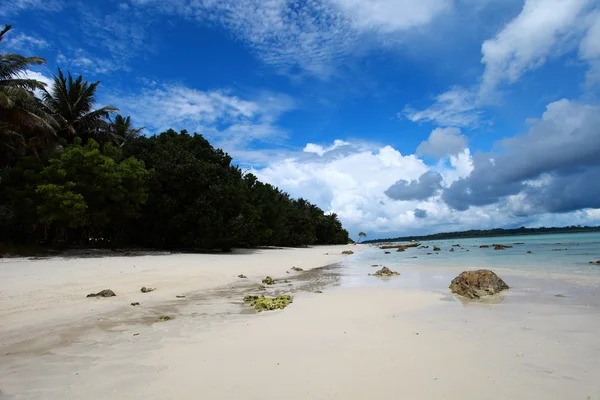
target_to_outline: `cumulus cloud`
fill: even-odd
[[[449,155],[454,155],[463,151],[467,146],[467,139],[458,128],[436,128],[431,133],[428,139],[420,144],[417,148],[417,155],[428,155],[439,158]]]
[[[385,193],[390,199],[397,200],[426,200],[435,194],[438,190],[442,188],[441,183],[443,179],[439,173],[428,171],[419,177],[418,180],[408,181],[404,180],[400,180],[395,183],[386,190]]]
[[[534,122],[528,133],[510,138],[496,144],[503,152],[476,154],[473,160],[473,169],[468,177],[455,181],[443,192],[443,199],[452,207],[459,210],[465,210],[472,206],[480,206],[496,203],[509,196],[521,194],[520,202],[528,213],[536,213],[574,210],[585,207],[596,208],[600,207],[600,196],[588,196],[592,190],[590,184],[600,165],[600,145],[597,128],[600,124],[600,106],[579,103],[564,99],[549,104],[541,119]]]

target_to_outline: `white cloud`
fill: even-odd
[[[58,53],[56,61],[59,67],[68,70],[74,74],[82,74],[86,73],[91,74],[108,74],[126,67],[117,64],[111,60],[92,55],[83,49],[79,48],[77,49],[72,49],[67,56],[60,52]]]
[[[113,105],[119,108],[122,114],[131,115],[137,125],[146,126],[148,133],[158,133],[171,128],[178,130],[186,129],[191,133],[195,131],[204,135],[217,145],[237,157],[241,154],[252,155],[252,161],[259,155],[249,152],[248,145],[255,142],[279,143],[286,136],[286,132],[277,126],[277,121],[281,115],[295,107],[293,100],[286,95],[267,92],[260,93],[249,99],[243,99],[223,90],[203,91],[187,87],[181,84],[165,84],[144,88],[136,93],[115,93],[103,99],[103,103]]]
[[[458,128],[436,128],[431,133],[428,139],[420,144],[417,148],[417,155],[428,155],[439,158],[449,155],[454,155],[463,151],[467,146],[467,139]]]
[[[21,76],[25,79],[33,79],[41,82],[45,84],[46,86],[46,90],[51,91],[53,80],[52,78],[45,75],[39,72],[30,70],[25,70],[23,75]],[[36,93],[35,93],[37,97],[41,97],[41,92],[36,90]]]
[[[407,105],[402,112],[397,115],[400,117],[405,117],[414,122],[432,122],[440,126],[465,127],[475,128],[483,123],[483,115],[482,111],[478,109],[477,98],[476,94],[470,90],[456,86],[445,92],[436,96],[434,104],[428,108],[419,111]]]
[[[344,146],[350,145],[350,143],[342,140],[335,140],[331,146],[325,148],[320,145],[312,143],[307,143],[303,150],[304,152],[309,153],[314,153],[322,156],[326,153],[341,147]]]
[[[338,68],[350,57],[365,52],[361,46],[369,35],[375,33],[379,35],[397,35],[411,29],[423,27],[444,11],[451,8],[452,0],[424,0],[417,2],[409,0],[306,0],[302,1],[282,0],[215,0],[166,2],[158,0],[129,0],[138,10],[152,7],[164,13],[176,14],[191,19],[226,27],[241,41],[254,51],[263,62],[286,74],[295,75],[306,73],[326,80],[336,74]],[[376,42],[381,44],[386,42],[385,38]]]
[[[32,53],[34,51],[39,49],[43,49],[49,47],[49,44],[46,40],[27,35],[22,33],[14,34],[13,35],[12,30],[6,38],[6,48],[12,51],[16,51]]]
[[[23,12],[42,11],[55,12],[60,11],[63,7],[62,1],[58,0],[11,0],[9,1],[4,1],[0,10],[0,16],[4,17],[17,15]]]
[[[358,29],[363,30],[386,32],[391,32],[400,30],[404,30],[424,25],[430,22],[439,14],[452,8],[452,0],[422,0],[417,2],[413,0],[372,0],[368,1],[358,0],[332,0],[350,19],[353,26]]]
[[[600,9],[590,15],[587,19],[589,28],[584,38],[580,44],[579,51],[581,59],[587,61],[590,65],[590,69],[587,74],[587,83],[591,85],[600,83]]]
[[[591,65],[587,77],[588,83],[600,82],[600,13],[600,9],[592,9],[590,5],[595,4],[595,0],[525,0],[521,13],[511,20],[492,38],[484,41],[481,47],[482,57],[481,62],[485,67],[479,83],[472,90],[456,86],[437,96],[431,106],[421,111],[406,105],[400,116],[405,116],[413,122],[431,122],[440,126],[467,127],[477,127],[484,123],[482,107],[498,102],[498,88],[504,84],[513,84],[521,79],[523,75],[544,65],[548,59],[554,58],[574,50],[579,46],[579,58]]]
[[[559,55],[569,49],[569,42],[579,30],[580,16],[591,0],[526,0],[523,9],[519,15],[511,21],[492,39],[486,40],[482,46],[482,62],[486,66],[482,77],[481,92],[486,95],[494,91],[498,85],[505,82],[511,84],[517,81],[525,72],[538,68],[546,62],[547,58]]]

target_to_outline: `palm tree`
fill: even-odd
[[[110,114],[118,112],[118,109],[112,106],[106,106],[98,109],[94,109],[96,90],[100,82],[89,83],[80,76],[75,79],[69,72],[66,77],[59,67],[58,72],[54,77],[51,91],[43,89],[42,93],[43,101],[48,111],[53,115],[60,125],[59,135],[70,144],[77,135],[85,139],[92,137],[98,137],[101,133],[109,130],[109,118]]]
[[[357,243],[360,243],[361,238],[366,238],[367,234],[366,236],[366,233],[362,232],[360,232],[359,231],[358,236],[359,239]]]
[[[139,136],[141,132],[146,128],[144,127],[135,129],[132,125],[130,116],[124,117],[118,113],[114,119],[114,120],[110,122],[108,134],[110,139],[117,142],[122,146],[129,140],[133,139]]]
[[[45,60],[39,57],[26,57],[16,54],[0,53],[0,153],[7,164],[14,154],[24,150],[28,147],[35,152],[37,147],[55,136],[57,125],[56,121],[46,112],[39,100],[34,95],[34,90],[43,90],[46,85],[42,82],[24,77],[26,70],[29,66],[44,64]],[[9,24],[0,33],[0,42],[4,39],[4,35],[12,28]]]

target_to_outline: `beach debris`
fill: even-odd
[[[377,267],[380,265],[376,264],[372,264],[374,265],[371,265],[371,267]]]
[[[156,288],[144,287],[143,287],[139,290],[143,293],[148,293],[156,290]]]
[[[286,279],[285,281],[284,279],[284,283],[287,283],[285,284],[289,283],[289,280]]]
[[[552,251],[566,251],[567,249],[568,248],[562,249],[556,248],[558,249],[552,249]]]
[[[276,283],[276,281],[272,278],[269,276],[268,276],[262,280],[262,283],[266,285],[272,285]]]
[[[87,297],[112,297],[117,295],[113,291],[109,289],[105,289],[97,293],[91,293],[86,296]]]
[[[512,246],[508,245],[498,244],[494,244],[491,246],[494,246],[494,250],[504,250],[510,248],[512,248]]]
[[[563,298],[567,297],[566,296],[562,294],[557,294],[555,295],[554,296],[554,297]]]
[[[480,245],[479,248],[488,248],[491,246],[487,245]]]
[[[429,252],[425,254],[429,255],[432,255],[434,253],[431,252]]]
[[[140,334],[138,333],[134,333],[133,336],[137,336]]]
[[[440,251],[442,250],[440,248],[436,246],[436,247],[433,248],[434,253],[435,252]]]
[[[534,252],[531,251],[527,251],[527,254],[531,254]]]
[[[320,294],[324,293],[320,290],[316,290],[315,293]]]
[[[526,243],[522,242],[516,242],[512,244],[516,245],[523,245]]]
[[[516,354],[518,355],[516,356],[520,357],[524,356],[524,353],[520,352]]]
[[[176,298],[181,298],[179,299],[186,298],[186,296],[182,295],[176,295]]]
[[[167,315],[162,315],[161,317],[160,315],[156,321],[157,322],[164,322],[168,321],[172,319],[173,318]]]
[[[405,248],[399,248],[398,247],[397,252],[404,252],[405,250]]]
[[[451,246],[456,247],[461,247],[461,245],[459,244],[454,244]]]
[[[138,302],[133,302],[132,301],[131,306],[138,306],[141,304]]]
[[[292,297],[288,295],[284,295],[274,298],[270,298],[262,296],[261,297],[248,295],[244,297],[244,302],[248,303],[252,306],[258,311],[273,310],[279,309],[283,309],[289,305],[292,301]]]
[[[393,271],[386,267],[383,267],[383,268],[377,271],[373,274],[369,274],[369,276],[387,276],[387,277],[400,275],[400,273]]]
[[[246,277],[244,274],[240,274],[236,277],[243,279],[247,279],[247,275]]]
[[[454,293],[469,298],[473,299],[498,293],[509,288],[507,284],[493,272],[489,270],[478,270],[474,271],[463,271],[460,275],[453,279],[449,287],[453,294]]]
[[[294,271],[299,272],[304,271],[303,269],[295,266],[291,268]]]
[[[345,250],[347,251],[342,251],[342,255],[350,255],[354,254],[354,252],[350,250]]]
[[[385,251],[384,254],[391,254],[391,252],[387,251]]]
[[[600,260],[596,261],[590,261],[589,264],[591,264],[600,265]]]
[[[455,251],[454,248],[452,248],[448,251],[453,252]]]
[[[428,246],[422,245],[424,246],[420,246],[419,249],[427,249],[430,247]]]

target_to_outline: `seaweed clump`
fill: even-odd
[[[287,307],[291,302],[292,304],[292,299],[290,295],[283,295],[275,298],[271,298],[262,296],[251,296],[249,295],[244,297],[244,301],[254,307],[258,311],[267,311],[272,310],[283,309]]]
[[[276,281],[272,278],[269,276],[268,276],[262,280],[262,283],[266,285],[272,285],[276,283]]]
[[[168,321],[172,319],[171,317],[166,315],[163,315],[159,317],[158,318],[156,322],[164,322]]]
[[[290,268],[294,271],[298,272],[305,271],[302,268],[294,266],[295,267]]]
[[[143,293],[147,293],[157,290],[154,288],[147,287],[143,287],[139,290]]]

